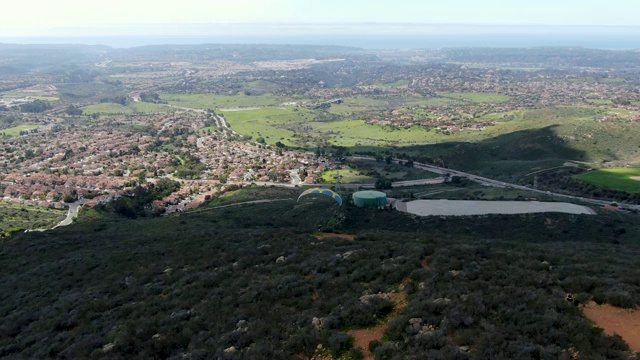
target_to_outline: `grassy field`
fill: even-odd
[[[377,179],[386,179],[392,181],[402,181],[433,178],[441,176],[440,175],[419,169],[402,166],[394,163],[390,164],[369,160],[354,159],[349,162],[355,168],[324,171],[320,182],[327,183],[360,184],[371,184],[375,183]]]
[[[384,100],[376,99],[365,97],[347,97],[343,99],[343,104],[334,104],[330,107],[328,111],[335,114],[343,114],[357,112],[361,112],[371,110],[380,110],[389,108],[391,106],[389,102]]]
[[[47,101],[58,101],[59,99],[58,97],[48,96],[33,96],[32,94],[28,93],[21,92],[15,91],[10,91],[8,92],[0,93],[0,97],[5,98],[19,98],[30,97],[34,99],[42,100]]]
[[[407,129],[394,129],[382,126],[368,124],[361,120],[346,120],[334,122],[318,123],[308,124],[318,131],[331,132],[333,136],[331,143],[335,145],[351,147],[354,146],[387,146],[402,145],[421,144],[433,142],[436,135],[434,131],[428,132],[423,128],[419,127],[414,127]]]
[[[251,136],[255,139],[261,137],[265,139],[265,142],[272,145],[279,141],[286,145],[291,146],[295,145],[293,138],[296,133],[286,128],[299,124],[309,122],[314,120],[313,112],[305,109],[287,107],[289,108],[265,108],[253,110],[235,111],[230,111],[222,113],[232,128],[241,134]]]
[[[578,175],[576,178],[593,184],[617,190],[629,192],[640,192],[640,168],[613,168],[611,169],[603,169]],[[632,177],[637,177],[638,180],[633,180]]]
[[[66,211],[50,209],[0,203],[0,234],[5,234],[22,229],[32,229],[49,228],[55,225],[61,221],[66,217]]]
[[[566,160],[581,161],[596,164],[615,162],[634,163],[640,161],[640,147],[628,144],[640,144],[640,124],[628,121],[600,122],[594,120],[606,116],[622,117],[638,115],[634,112],[622,109],[598,107],[558,107],[530,110],[522,110],[484,115],[481,120],[497,123],[483,131],[464,131],[448,135],[434,130],[428,131],[421,127],[398,129],[377,125],[372,125],[353,118],[334,121],[318,121],[318,112],[301,108],[266,108],[251,110],[223,112],[232,128],[242,134],[264,138],[267,143],[274,144],[279,141],[287,145],[313,147],[328,143],[334,145],[349,147],[352,151],[378,150],[371,147],[400,147],[399,152],[406,152],[413,156],[427,156],[431,158],[441,158],[450,166],[458,166],[462,169],[480,169],[482,174],[503,176],[520,175],[542,169],[561,165]],[[363,98],[353,98],[340,105],[344,111],[366,108],[366,103],[372,101],[371,105],[381,105],[378,100]]]
[[[131,108],[124,106],[120,104],[112,103],[98,103],[100,104],[91,105],[80,108],[83,110],[83,114],[89,115],[97,113],[100,114],[129,114],[133,112]]]
[[[277,106],[288,100],[282,97],[269,94],[254,96],[248,96],[241,94],[233,96],[210,94],[161,94],[161,98],[172,105],[181,106],[191,108],[205,109],[226,108],[249,107]]]
[[[158,104],[142,102],[134,102],[125,106],[115,103],[102,103],[86,106],[81,108],[86,116],[97,113],[100,114],[121,114],[144,113],[173,112],[176,110],[161,104]]]
[[[448,98],[466,101],[481,103],[500,102],[504,102],[510,100],[510,97],[504,95],[489,93],[442,93],[441,96]]]
[[[35,129],[39,127],[38,125],[21,125],[9,128],[0,130],[0,134],[1,134],[9,136],[15,136],[19,135],[20,131]]]
[[[127,105],[128,108],[132,109],[134,113],[147,113],[170,112],[175,112],[176,110],[170,107],[166,106],[162,104],[158,104],[146,102],[134,102]]]
[[[329,170],[324,172],[321,177],[321,183],[333,183],[356,184],[362,184],[375,183],[376,179],[373,177],[366,174],[362,171],[357,169],[338,169],[334,170]]]

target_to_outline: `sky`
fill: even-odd
[[[207,31],[211,34],[283,34],[327,32],[386,33],[464,32],[491,31],[502,28],[493,25],[517,25],[524,29],[543,31],[549,26],[616,27],[640,27],[640,1],[636,0],[382,0],[125,0],[13,0],[0,2],[0,37],[57,36],[91,36],[156,35],[189,36]],[[468,27],[460,25],[481,25]]]

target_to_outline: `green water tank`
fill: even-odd
[[[376,191],[360,191],[353,193],[352,198],[356,206],[363,207],[376,208],[380,208],[385,206],[387,202],[386,194],[382,192]]]

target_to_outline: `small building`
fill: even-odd
[[[377,208],[381,208],[385,206],[387,202],[387,198],[385,193],[377,191],[367,190],[369,191],[360,191],[353,193],[352,198],[355,205],[359,207]]]

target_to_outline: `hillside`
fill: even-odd
[[[602,213],[595,218],[554,214],[457,218],[420,218],[396,212],[365,210],[316,199],[294,202],[299,191],[274,188],[244,189],[224,199],[226,205],[252,198],[279,201],[215,208],[148,220],[129,220],[94,211],[85,211],[75,225],[42,233],[21,233],[0,242],[0,315],[5,319],[0,326],[0,358],[158,358],[287,359],[322,354],[345,358],[360,358],[361,352],[353,347],[346,330],[373,326],[390,313],[394,305],[386,298],[374,294],[405,291],[408,306],[392,319],[382,341],[373,343],[372,351],[378,359],[399,359],[414,356],[467,359],[506,358],[561,358],[577,352],[595,358],[627,359],[627,346],[617,337],[607,337],[584,317],[579,307],[564,300],[568,291],[583,303],[590,299],[624,307],[638,306],[640,291],[638,267],[640,224],[635,216]],[[323,231],[355,234],[355,240],[313,236],[320,225]]]

